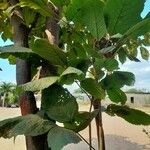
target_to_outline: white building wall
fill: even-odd
[[[141,94],[129,93],[126,93],[127,97],[127,104],[132,104],[140,106],[150,106],[150,94],[143,94],[145,93]],[[134,103],[131,103],[131,97],[133,97],[134,101]]]

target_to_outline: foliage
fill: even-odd
[[[146,47],[150,44],[150,18],[148,14],[144,19],[140,15],[143,9],[145,1],[141,0],[132,1],[128,0],[86,0],[82,2],[79,0],[54,0],[50,1],[46,0],[30,1],[20,0],[18,4],[14,6],[10,6],[6,1],[1,1],[0,6],[0,30],[3,40],[10,38],[12,39],[12,28],[8,15],[15,15],[29,30],[28,40],[29,48],[12,47],[0,47],[0,57],[7,58],[14,63],[16,57],[27,60],[32,65],[32,72],[44,64],[49,64],[55,70],[55,76],[52,72],[48,77],[40,78],[20,86],[19,89],[26,91],[41,91],[42,95],[41,101],[42,101],[40,111],[37,113],[42,116],[33,115],[11,119],[0,122],[0,136],[7,137],[16,136],[22,134],[34,136],[41,134],[47,133],[48,137],[48,146],[55,150],[60,149],[69,143],[78,143],[80,140],[76,133],[82,130],[88,126],[92,119],[96,117],[99,111],[89,112],[79,112],[76,98],[66,89],[63,86],[67,84],[73,84],[75,81],[85,93],[95,101],[105,99],[106,92],[113,103],[119,103],[122,105],[111,105],[107,107],[107,112],[112,115],[116,115],[123,118],[131,123],[149,125],[149,115],[138,110],[134,110],[124,106],[127,99],[125,93],[120,89],[126,85],[131,87],[135,81],[135,76],[129,72],[118,71],[119,67],[119,61],[123,64],[128,58],[133,61],[138,61],[137,56],[139,47],[142,59],[149,60],[149,52]],[[58,46],[49,42],[45,35],[45,27],[46,21],[49,16],[55,18],[60,27],[59,38]],[[54,120],[64,124],[64,127],[60,127],[50,121]],[[48,38],[54,38],[52,33],[48,33]],[[60,9],[60,16],[56,13],[58,8]],[[17,11],[20,7],[23,13]],[[34,17],[29,17],[31,13]],[[3,131],[7,131],[5,136]],[[41,72],[36,72],[37,74]]]
[[[149,92],[145,89],[140,89],[132,88],[127,90],[126,89],[126,93],[147,93]]]
[[[121,106],[113,104],[112,104],[108,106],[106,111],[109,115],[114,116],[116,115],[124,119],[130,123],[137,125],[149,125],[150,123],[150,115],[146,114],[146,113],[136,109],[132,109],[126,106]]]
[[[3,104],[1,105],[5,105],[8,106],[9,105],[18,103],[18,94],[16,90],[16,85],[11,83],[3,82],[0,84],[0,92],[3,97]]]

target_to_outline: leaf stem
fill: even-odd
[[[77,133],[80,138],[87,144],[89,145],[91,149],[96,150],[94,147],[90,146],[90,145],[87,141],[81,134]]]

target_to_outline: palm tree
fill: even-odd
[[[5,104],[5,101],[9,93],[13,91],[14,85],[15,84],[13,84],[9,82],[10,83],[4,82],[3,81],[0,85],[0,93],[3,94],[2,105],[3,108]]]

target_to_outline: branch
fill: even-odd
[[[78,133],[77,133],[80,138],[87,144],[91,147],[89,148],[93,148],[91,149],[96,150],[95,148],[91,146],[83,136]]]
[[[90,101],[92,101],[91,97],[90,97],[86,91],[81,87],[77,81],[75,81],[76,83],[82,91],[86,94]]]

